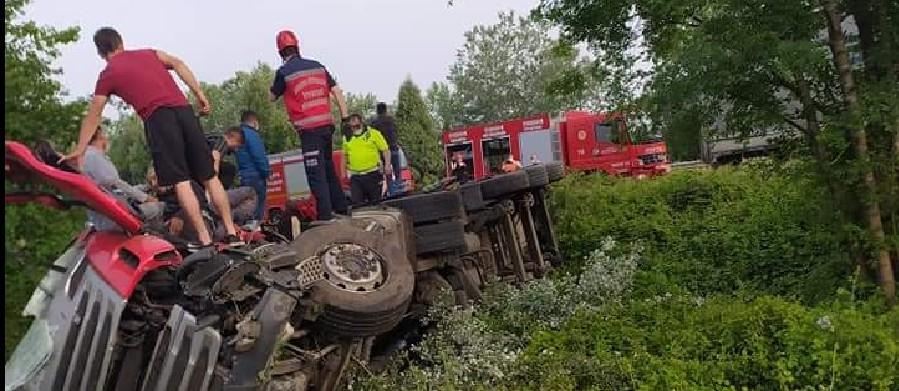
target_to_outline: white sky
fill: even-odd
[[[26,9],[25,17],[40,24],[60,27],[81,26],[81,35],[77,43],[64,47],[57,63],[65,73],[59,77],[71,96],[87,96],[92,93],[97,75],[105,63],[97,56],[91,39],[95,30],[104,26],[114,27],[122,34],[127,48],[155,47],[183,58],[201,81],[221,82],[240,70],[250,70],[259,60],[275,66],[280,63],[275,47],[275,33],[284,28],[292,29],[298,34],[302,54],[326,64],[344,90],[356,93],[372,92],[387,102],[395,99],[398,87],[407,74],[423,89],[433,81],[444,80],[459,48],[464,43],[464,32],[477,24],[490,24],[496,21],[498,11],[511,9],[523,14],[536,6],[539,0],[458,0],[449,8],[445,0],[224,0],[141,0],[34,0]]]

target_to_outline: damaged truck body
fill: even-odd
[[[7,202],[36,202],[55,207],[85,206],[118,224],[119,231],[98,231],[88,226],[52,266],[25,308],[25,315],[35,317],[32,326],[6,365],[6,390],[332,390],[341,385],[348,366],[355,362],[376,366],[399,346],[401,324],[415,323],[440,295],[449,294],[461,306],[477,300],[486,284],[504,280],[517,283],[540,277],[562,261],[545,199],[550,184],[564,175],[561,163],[535,164],[512,173],[398,198],[354,211],[351,218],[315,225],[292,240],[254,240],[240,248],[222,249],[210,257],[187,253],[143,221],[138,210],[94,185],[88,179],[37,156],[20,143],[6,141],[6,174],[17,184],[41,183],[55,194],[30,190],[7,195]]]

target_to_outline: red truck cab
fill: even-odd
[[[642,177],[664,174],[670,171],[666,144],[662,141],[635,144],[629,134],[624,116],[617,113],[594,113],[578,111],[568,111],[555,118],[542,114],[492,123],[472,125],[445,131],[443,135],[447,174],[451,175],[454,159],[461,155],[469,172],[476,180],[499,173],[503,161],[510,155],[524,164],[555,161],[563,162],[567,169],[585,171],[601,171],[611,175],[620,175]]]

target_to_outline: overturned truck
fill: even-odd
[[[84,230],[52,266],[24,310],[34,323],[6,365],[6,390],[333,390],[339,386],[349,363],[382,363],[399,345],[401,324],[415,324],[439,295],[449,291],[461,306],[477,300],[484,285],[502,280],[518,283],[540,277],[562,261],[546,204],[547,185],[563,177],[562,165],[533,165],[516,172],[397,199],[354,211],[351,218],[313,226],[291,241],[253,240],[242,248],[222,249],[212,256],[188,255],[142,221],[138,210],[93,185],[82,176],[42,160],[21,144],[6,142],[6,173],[18,183],[41,182],[55,194],[29,190],[7,195],[7,202],[36,202],[55,207],[86,206],[115,222],[122,229],[113,231]]]

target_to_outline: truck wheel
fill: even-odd
[[[492,200],[500,198],[506,195],[518,192],[529,188],[528,175],[524,170],[520,170],[514,172],[493,177],[480,182],[481,191],[484,199]]]
[[[404,211],[410,218],[414,224],[424,223],[459,217],[463,211],[462,206],[463,204],[462,199],[458,191],[440,191],[440,192],[421,194],[386,201],[382,204],[395,207]]]
[[[547,174],[549,182],[555,182],[561,180],[564,176],[565,173],[564,166],[561,162],[550,162],[545,164],[545,167]]]
[[[548,173],[544,165],[540,164],[525,166],[524,169],[528,175],[529,185],[532,188],[542,187],[549,184]]]
[[[418,226],[414,228],[417,254],[463,250],[466,248],[464,226],[463,221],[455,220],[434,224]]]
[[[313,283],[311,294],[312,300],[323,305],[323,310],[317,319],[319,325],[338,335],[354,337],[378,335],[392,329],[403,317],[411,299],[414,285],[414,274],[406,253],[398,244],[386,240],[382,234],[366,231],[346,223],[337,223],[315,227],[302,233],[290,246],[297,254],[297,259],[302,260],[318,256],[326,279]]]
[[[462,198],[462,202],[465,210],[477,210],[486,206],[481,189],[480,184],[476,182],[471,182],[461,185],[459,188],[459,192]]]

